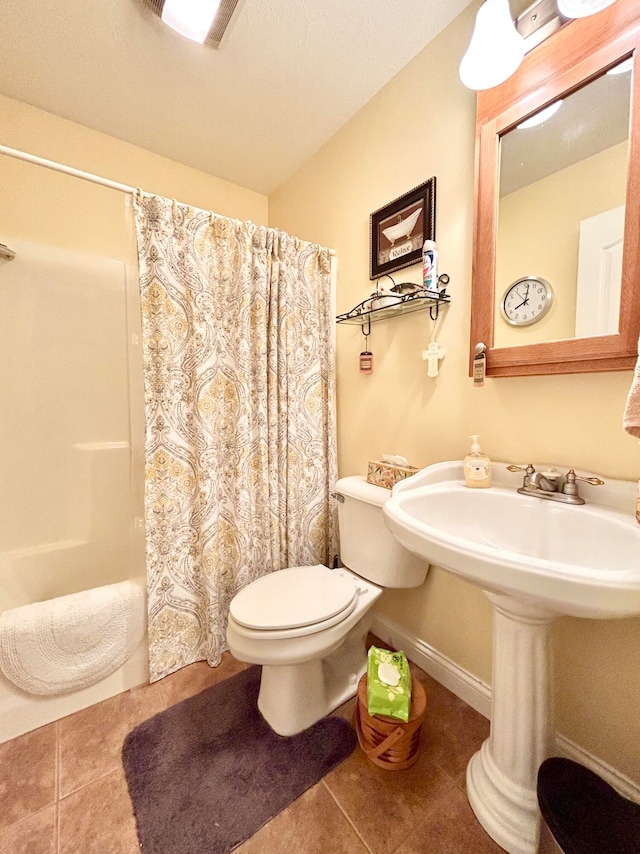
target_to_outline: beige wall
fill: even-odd
[[[480,433],[483,448],[494,460],[556,462],[635,481],[640,477],[640,447],[622,429],[622,414],[632,373],[493,379],[476,390],[467,375],[470,313],[475,97],[458,82],[457,66],[470,37],[476,7],[472,6],[402,71],[285,184],[270,199],[270,224],[336,248],[339,260],[337,307],[344,312],[366,297],[373,287],[368,278],[369,214],[435,174],[438,182],[437,231],[441,268],[451,276],[451,304],[438,324],[437,340],[447,350],[437,379],[428,379],[420,354],[433,332],[428,313],[419,313],[374,325],[368,345],[376,357],[372,376],[358,374],[357,360],[364,341],[358,327],[338,325],[338,433],[340,475],[365,473],[367,461],[385,452],[402,453],[416,466],[465,456],[471,433]],[[637,722],[640,697],[640,620],[600,622],[561,618],[554,631],[557,693],[557,723],[560,731],[640,783],[640,741]],[[491,681],[491,610],[480,591],[435,567],[420,590],[385,592],[378,610],[485,681]],[[420,269],[416,267],[400,271],[395,281],[420,281]]]
[[[264,196],[114,138],[9,98],[0,95],[0,144],[48,159],[116,181],[230,217],[251,220],[258,224],[266,224],[268,213],[268,199]],[[77,194],[91,193],[91,185],[79,180],[71,181],[64,176],[59,179],[70,204],[74,203]],[[32,189],[47,173],[41,168],[33,167]],[[115,201],[111,204],[119,204],[123,194],[111,191]],[[9,168],[9,158],[0,155],[4,168]],[[103,206],[108,195],[98,190]],[[2,190],[3,205],[5,201],[3,185]],[[31,231],[26,237],[34,238]]]

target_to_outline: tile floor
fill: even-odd
[[[413,675],[425,686],[428,706],[418,762],[406,771],[390,772],[373,765],[359,749],[236,850],[240,854],[462,854],[500,854],[501,850],[488,836],[474,818],[464,792],[465,764],[489,733],[488,721],[412,664]],[[123,738],[134,726],[167,707],[243,669],[227,652],[220,667],[213,669],[204,663],[196,663],[154,684],[129,691],[0,745],[0,850],[4,854],[134,854],[139,851],[134,820],[120,758]],[[355,706],[355,698],[335,712],[351,720]]]

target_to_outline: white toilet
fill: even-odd
[[[263,666],[258,706],[264,718],[276,733],[287,737],[302,731],[356,694],[359,679],[366,670],[366,638],[372,622],[371,608],[385,587],[396,588],[416,587],[423,584],[429,565],[407,551],[392,537],[383,520],[382,506],[390,495],[389,490],[367,483],[364,477],[353,476],[338,480],[336,484],[340,533],[340,558],[345,567],[331,570],[321,565],[283,569],[262,577],[241,590],[231,602],[227,635],[230,651],[238,660]]]

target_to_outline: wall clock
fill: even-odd
[[[501,305],[501,311],[504,318],[508,323],[514,326],[527,326],[540,320],[550,309],[553,298],[553,292],[549,282],[542,277],[534,276],[527,276],[514,281],[507,289],[503,297]]]

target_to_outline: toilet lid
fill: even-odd
[[[230,611],[232,618],[241,626],[262,631],[273,630],[285,630],[314,625],[326,621],[353,610],[357,596],[357,589],[352,579],[321,565],[316,566],[295,567],[277,571],[262,577],[241,590],[231,602]]]

